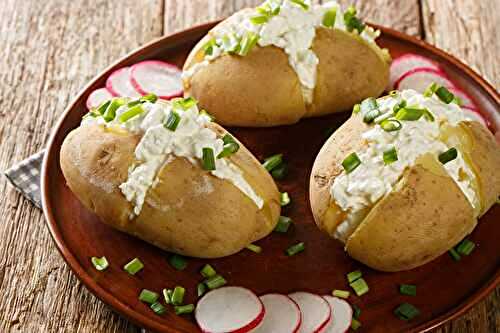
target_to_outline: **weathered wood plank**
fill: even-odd
[[[38,1],[27,1],[5,0],[0,7],[0,14],[4,19],[0,23],[0,38],[2,45],[0,56],[0,168],[4,169],[12,163],[28,156],[44,146],[55,120],[74,96],[95,74],[132,49],[162,34],[163,17],[161,1],[146,0],[70,2],[64,0]],[[138,332],[137,328],[115,313],[86,290],[70,271],[57,251],[50,237],[41,212],[8,186],[4,177],[0,177],[0,190],[3,196],[0,205],[0,305],[0,332]]]

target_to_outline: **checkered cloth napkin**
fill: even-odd
[[[13,186],[35,205],[39,208],[41,208],[40,178],[42,162],[45,151],[44,149],[8,169],[4,173],[7,178]]]

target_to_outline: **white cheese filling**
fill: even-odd
[[[249,32],[259,35],[258,45],[262,47],[269,46],[275,46],[283,49],[288,56],[290,66],[294,69],[301,85],[303,97],[306,104],[311,104],[313,100],[313,92],[316,85],[317,69],[319,61],[318,57],[311,49],[316,33],[316,28],[321,27],[325,13],[329,10],[336,8],[336,19],[333,28],[347,31],[344,21],[344,13],[336,1],[330,1],[323,4],[311,5],[309,0],[304,1],[309,9],[305,9],[290,0],[268,0],[263,4],[277,3],[281,6],[278,14],[270,17],[268,21],[259,25],[254,24],[249,20],[257,14],[257,10],[244,10],[235,14],[209,33],[222,45],[222,37],[235,34],[240,39]],[[202,68],[207,66],[210,62],[224,54],[224,50],[220,47],[214,46],[212,54],[205,56],[204,61],[200,62],[183,72],[183,78],[187,79],[191,77]],[[381,34],[370,27],[366,27],[360,35],[367,42],[375,44],[375,39]]]
[[[340,208],[347,213],[347,218],[336,228],[335,237],[345,242],[359,225],[374,204],[393,189],[394,185],[398,182],[406,168],[413,166],[418,158],[426,153],[430,153],[437,156],[451,148],[440,140],[440,126],[446,123],[454,127],[463,120],[473,120],[455,103],[445,104],[436,97],[426,97],[412,90],[405,90],[396,97],[385,97],[377,100],[380,110],[384,113],[392,111],[394,106],[402,100],[406,100],[408,105],[417,105],[422,108],[426,108],[435,116],[435,121],[430,121],[422,117],[416,121],[401,121],[402,125],[400,130],[389,132],[382,129],[380,125],[375,125],[361,135],[367,142],[367,147],[362,151],[356,152],[362,163],[350,173],[343,173],[336,178],[330,189],[331,196]],[[473,207],[477,205],[478,199],[472,183],[476,177],[459,152],[457,158],[443,165],[446,170],[463,192]],[[383,160],[383,152],[395,147],[398,160],[386,165]]]
[[[134,204],[134,214],[138,215],[141,211],[148,189],[154,186],[160,169],[176,157],[184,157],[199,167],[203,154],[203,148],[212,148],[215,157],[223,150],[224,143],[222,139],[218,138],[214,131],[206,127],[211,120],[208,115],[200,113],[196,105],[185,110],[174,107],[172,103],[158,102],[154,104],[148,102],[141,105],[145,112],[122,123],[117,119],[129,108],[122,106],[117,110],[115,119],[106,123],[102,117],[87,117],[82,121],[82,125],[98,124],[110,127],[119,127],[131,132],[143,135],[135,150],[135,158],[141,162],[130,167],[127,181],[119,186],[126,199]],[[215,169],[209,172],[220,179],[228,180],[253,201],[258,208],[262,208],[264,203],[245,179],[241,170],[225,158],[215,158]],[[173,111],[181,118],[175,131],[165,128],[163,124]]]

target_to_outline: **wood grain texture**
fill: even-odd
[[[26,157],[42,148],[58,115],[81,88],[99,71],[131,50],[163,34],[169,34],[200,23],[226,16],[238,9],[259,4],[261,0],[102,0],[69,2],[64,0],[28,1],[3,0],[0,12],[5,19],[0,22],[0,39],[3,43],[0,53],[0,169],[4,170],[14,162]],[[0,190],[5,194],[0,204],[0,324],[0,332],[139,332],[140,329],[114,313],[85,289],[71,273],[57,251],[44,224],[42,213],[20,196],[0,177]],[[471,0],[412,0],[399,1],[386,0],[355,0],[355,4],[367,20],[403,31],[411,35],[422,37],[462,59],[488,78],[498,90],[500,83],[500,64],[497,56],[500,49],[500,36],[496,33],[499,22],[500,3],[496,0],[475,1]],[[463,317],[443,327],[435,332],[500,332],[500,288],[493,294]],[[342,0],[343,5],[354,1]]]

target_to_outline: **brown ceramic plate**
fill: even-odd
[[[201,277],[198,272],[204,263],[211,263],[231,284],[247,287],[259,294],[271,292],[288,293],[299,289],[327,295],[333,289],[349,289],[344,274],[358,268],[362,269],[371,291],[361,298],[351,297],[350,301],[362,309],[363,331],[386,332],[428,330],[462,314],[495,288],[500,280],[500,249],[498,239],[500,231],[500,205],[495,205],[483,218],[471,237],[478,246],[472,254],[458,262],[445,255],[420,268],[405,272],[388,274],[374,271],[350,259],[344,252],[341,244],[329,238],[317,229],[313,221],[308,200],[309,173],[316,155],[325,140],[328,129],[339,127],[349,114],[341,114],[318,119],[305,120],[295,125],[263,129],[249,129],[231,128],[232,132],[260,159],[273,153],[282,152],[289,163],[290,171],[286,180],[279,182],[280,190],[290,192],[293,201],[292,205],[284,209],[283,214],[292,217],[296,224],[286,235],[272,234],[258,243],[265,250],[260,254],[244,251],[226,258],[214,260],[190,260],[188,268],[178,273],[166,262],[169,254],[135,238],[114,230],[98,221],[97,217],[85,210],[67,187],[59,166],[59,156],[61,144],[66,135],[77,126],[86,111],[85,102],[90,91],[104,85],[106,79],[113,70],[147,59],[164,59],[181,66],[190,49],[216,23],[210,23],[162,38],[134,52],[110,67],[89,84],[67,109],[55,129],[49,144],[43,166],[42,188],[43,207],[49,229],[62,255],[79,279],[99,298],[117,311],[139,325],[160,332],[194,332],[198,330],[193,316],[176,316],[170,309],[164,316],[158,316],[137,299],[142,288],[159,291],[163,288],[181,285],[187,288],[187,302],[196,302],[195,288]],[[429,45],[390,29],[380,28],[383,32],[380,43],[389,49],[394,57],[407,52],[416,52],[438,61],[457,84],[472,96],[483,113],[489,115],[499,112],[500,98],[496,91],[468,67],[449,55]],[[422,314],[410,323],[395,318],[392,312],[401,302],[410,302],[418,307]],[[145,269],[135,276],[129,276],[121,267],[135,256],[145,263]],[[90,261],[90,257],[104,255],[109,259],[110,266],[105,272],[96,272]],[[299,240],[307,243],[305,252],[293,257],[286,257],[282,251]],[[399,294],[397,286],[401,283],[417,284],[418,297],[406,297]],[[496,123],[492,127],[497,130],[500,124]]]

